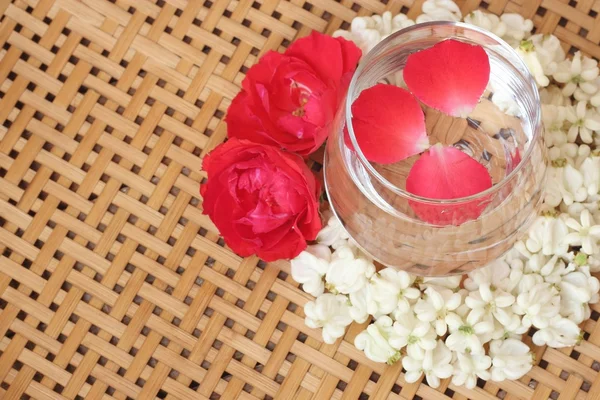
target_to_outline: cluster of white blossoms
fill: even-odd
[[[390,364],[401,361],[407,382],[415,382],[424,376],[430,386],[438,388],[441,379],[451,378],[454,384],[474,388],[478,379],[498,381],[519,379],[530,370],[534,361],[530,348],[520,338],[533,328],[533,344],[560,347],[573,346],[583,339],[583,331],[578,326],[591,315],[590,305],[599,301],[600,282],[591,273],[600,272],[600,149],[600,115],[596,109],[600,104],[600,81],[597,62],[578,53],[567,60],[558,39],[551,35],[531,35],[532,23],[513,13],[499,17],[476,10],[463,20],[491,31],[513,45],[525,60],[540,88],[550,161],[544,208],[526,236],[504,257],[463,277],[421,278],[388,267],[377,272],[373,261],[355,246],[335,216],[326,216],[327,224],[317,237],[317,244],[312,245],[291,262],[292,275],[315,300],[305,304],[306,325],[321,329],[325,343],[333,343],[344,335],[347,326],[354,322],[363,323],[371,319],[370,325],[355,337],[354,343],[370,360]],[[339,31],[335,34],[353,40],[366,52],[389,34],[414,23],[404,15],[392,17],[389,12],[379,16],[355,18],[349,32]],[[451,0],[427,0],[417,21],[461,20],[460,9]],[[504,111],[511,112],[508,100]]]
[[[407,382],[415,382],[424,376],[430,386],[437,387],[442,379],[451,378],[454,384],[474,388],[478,378],[497,381],[520,378],[530,370],[534,360],[529,348],[520,337],[534,327],[533,343],[557,348],[576,345],[582,338],[583,332],[578,325],[590,317],[590,305],[599,301],[600,282],[591,273],[600,271],[600,226],[585,207],[571,214],[553,209],[546,210],[533,224],[527,237],[516,244],[509,254],[487,266],[469,273],[466,277],[422,278],[389,268],[377,272],[373,261],[355,246],[337,219],[331,215],[318,240],[324,241],[313,245],[291,262],[292,277],[303,285],[304,290],[317,298],[305,305],[306,324],[312,328],[322,328],[323,341],[330,344],[342,337],[352,322],[363,323],[372,317],[372,323],[355,337],[354,343],[371,361],[392,364],[401,360]]]

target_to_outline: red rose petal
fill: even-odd
[[[394,163],[420,153],[429,148],[429,140],[426,133],[424,115],[418,101],[407,91],[397,86],[384,84],[378,84],[361,92],[359,96],[352,105],[352,124],[356,139],[362,152],[369,161],[384,164]],[[346,144],[352,147],[350,138],[346,135]]]
[[[516,148],[514,154],[511,155],[511,163],[507,169],[507,174],[508,174],[514,170],[518,165],[521,161],[521,157],[520,152],[518,148]]]
[[[298,58],[304,61],[314,69],[325,82],[333,81],[339,84],[345,73],[354,71],[362,54],[361,50],[353,43],[342,38],[334,38],[328,35],[314,31],[308,36],[297,40],[286,50],[285,55]]]
[[[468,155],[453,147],[447,147],[437,144],[419,158],[412,167],[406,182],[406,190],[412,194],[431,199],[456,199],[473,195],[486,190],[492,186],[491,177],[486,168]],[[432,224],[445,225],[451,224],[458,225],[467,221],[475,219],[481,214],[487,205],[485,199],[478,199],[470,202],[453,205],[432,205],[413,201],[409,202],[411,207],[420,219]]]
[[[484,49],[480,46],[473,45],[450,39],[439,43],[428,49],[411,54],[408,58],[403,74],[407,86],[414,95],[425,104],[453,116],[465,116],[472,111],[478,102],[488,83],[490,74],[490,66],[488,56]]]

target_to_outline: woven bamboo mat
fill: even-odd
[[[591,399],[600,397],[600,331],[597,311],[585,325],[586,340],[574,349],[535,349],[538,364],[520,382],[480,383],[474,391],[444,383],[437,391],[422,383],[406,384],[399,364],[389,367],[371,362],[351,344],[362,326],[352,325],[343,341],[327,346],[320,341],[320,332],[304,327],[302,307],[309,299],[291,279],[287,262],[264,264],[255,258],[241,259],[227,249],[210,220],[201,214],[198,184],[205,176],[199,171],[202,157],[224,139],[226,132],[222,119],[247,69],[268,49],[279,50],[314,29],[331,33],[361,14],[406,11],[415,18],[423,1],[327,0],[196,0],[0,0],[0,327],[0,399],[126,398],[209,399],[297,398],[484,399]],[[534,20],[538,31],[552,32],[575,48],[600,58],[600,2],[556,0],[461,1],[463,13],[481,6],[495,13],[518,12]]]

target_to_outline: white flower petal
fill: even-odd
[[[323,327],[322,332],[324,340],[328,343],[334,343],[338,337],[344,336],[345,328],[353,321],[349,314],[349,308],[347,296],[342,295],[336,295],[327,293],[321,295],[315,299],[315,301],[306,303],[304,310],[306,316],[305,323],[310,327],[314,328]]]
[[[412,383],[416,382],[420,379],[422,375],[422,371],[410,371],[405,373],[404,378],[408,383]]]
[[[402,360],[402,365],[406,371],[410,372],[413,371],[420,371],[422,367],[422,360],[415,359],[410,357],[404,357]]]
[[[376,362],[393,362],[398,355],[397,350],[392,347],[388,342],[391,331],[392,320],[388,317],[382,317],[374,323],[368,326],[367,329],[357,335],[355,339],[355,345],[359,350],[363,350],[368,358]]]

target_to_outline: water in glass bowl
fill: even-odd
[[[506,54],[500,52],[488,51],[490,66],[490,81],[478,104],[466,117],[454,117],[420,103],[424,113],[427,134],[431,146],[439,143],[445,146],[453,146],[476,160],[487,169],[491,177],[493,186],[500,184],[517,166],[528,149],[537,123],[530,118],[538,105],[528,96],[521,95],[526,91],[531,91],[522,77],[523,71],[506,59]],[[402,79],[403,69],[410,53],[427,48],[420,43],[397,52],[387,60],[386,67],[366,69],[362,72],[364,80],[356,88],[356,94],[377,83],[398,84],[406,89]],[[357,167],[356,174],[363,177],[364,189],[383,203],[383,208],[390,206],[410,218],[418,219],[409,203],[404,199],[392,196],[378,183],[356,162],[348,165]],[[406,190],[406,182],[411,168],[421,155],[416,155],[407,159],[391,164],[370,163],[376,172],[391,185],[400,190]],[[509,196],[511,191],[507,190],[493,196],[482,215],[498,206]],[[383,80],[376,77],[385,70]]]
[[[485,167],[491,176],[493,185],[499,184],[519,163],[521,151],[519,145],[523,148],[527,141],[526,127],[518,117],[507,114],[491,101],[492,92],[488,92],[467,118],[453,117],[426,106],[422,106],[424,112],[427,132],[431,146],[439,143],[445,146],[453,146],[477,161]],[[407,178],[411,168],[421,155],[416,155],[402,161],[390,164],[384,164],[372,163],[375,169],[387,180],[396,187],[405,190]]]

